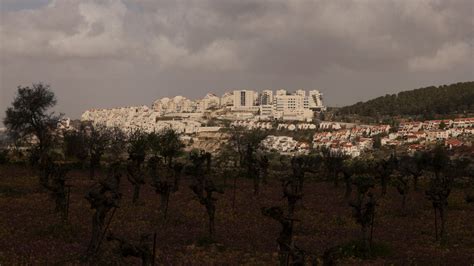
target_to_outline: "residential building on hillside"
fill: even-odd
[[[259,98],[259,102],[257,103],[261,106],[264,106],[273,105],[273,91],[271,90],[264,90],[260,93]]]
[[[229,107],[233,106],[234,97],[233,92],[225,92],[220,99],[220,107]]]
[[[254,91],[250,90],[234,90],[233,95],[234,96],[232,110],[235,111],[239,111],[256,112],[260,109],[257,105],[258,93]]]

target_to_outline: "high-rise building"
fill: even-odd
[[[305,107],[311,109],[314,111],[325,111],[326,109],[323,104],[322,94],[320,91],[316,90],[310,90],[307,99],[307,107]]]
[[[259,96],[259,105],[273,105],[273,91],[271,90],[264,90]]]
[[[233,105],[232,109],[236,111],[256,111],[258,110],[257,101],[258,97],[258,93],[254,91],[248,90],[235,90],[233,93],[234,98],[233,101]]]

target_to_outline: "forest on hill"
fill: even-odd
[[[353,105],[340,108],[336,111],[336,115],[340,116],[353,115],[369,117],[394,116],[418,116],[428,118],[457,114],[474,113],[474,81],[437,86],[433,86],[400,92],[396,94],[389,94],[364,102],[359,102]]]

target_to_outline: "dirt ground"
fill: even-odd
[[[261,207],[279,206],[286,207],[286,202],[282,197],[281,184],[274,179],[262,187],[260,196],[253,196],[252,181],[240,178],[237,183],[236,204],[232,209],[232,190],[229,186],[223,195],[218,195],[216,218],[216,244],[206,244],[207,226],[207,215],[204,208],[196,199],[189,188],[189,181],[184,179],[178,192],[172,194],[166,224],[162,221],[159,210],[160,198],[149,184],[143,185],[138,206],[132,204],[132,188],[126,178],[122,178],[121,187],[122,199],[108,230],[119,236],[137,240],[143,234],[157,234],[156,264],[201,265],[239,264],[276,265],[278,260],[276,239],[280,230],[280,224],[261,214]],[[61,225],[58,215],[54,213],[54,204],[46,192],[40,189],[37,178],[31,170],[21,166],[0,166],[0,265],[83,264],[79,258],[86,248],[90,238],[92,210],[84,197],[87,190],[94,182],[87,177],[87,171],[76,170],[69,173],[68,184],[72,185],[70,204],[69,224]],[[462,188],[454,189],[449,199],[447,230],[448,234],[448,244],[442,246],[434,241],[434,214],[431,204],[425,197],[423,192],[410,191],[405,212],[401,212],[401,198],[395,188],[390,188],[387,196],[378,198],[373,239],[385,248],[385,253],[379,257],[365,260],[349,256],[338,261],[338,265],[383,265],[387,264],[404,265],[474,265],[474,205],[465,202]],[[358,238],[361,229],[351,216],[351,209],[343,199],[344,189],[342,185],[336,188],[332,183],[309,180],[305,184],[303,203],[296,213],[295,244],[308,252],[320,257],[327,248],[347,243]],[[139,260],[132,258],[121,259],[116,256],[112,244],[104,240],[101,255],[91,264],[140,264]],[[226,181],[231,186],[231,180]]]

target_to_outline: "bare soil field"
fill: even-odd
[[[167,221],[163,222],[160,213],[160,198],[148,183],[142,187],[139,205],[132,205],[132,185],[122,176],[121,188],[122,198],[108,231],[125,238],[138,240],[142,234],[157,234],[156,263],[162,265],[233,265],[240,264],[263,265],[277,265],[278,261],[276,239],[280,231],[280,224],[262,215],[261,207],[286,206],[286,201],[282,196],[281,183],[274,178],[262,186],[260,195],[254,197],[252,180],[242,178],[237,180],[236,205],[232,207],[232,181],[227,179],[227,188],[224,194],[218,194],[216,218],[216,243],[207,243],[207,215],[204,207],[199,203],[189,187],[189,180],[184,179],[179,190],[171,196]],[[63,225],[54,210],[54,204],[47,193],[39,188],[37,176],[25,166],[0,166],[0,265],[43,265],[48,264],[65,265],[90,264],[80,260],[90,240],[92,211],[89,204],[84,198],[87,191],[95,182],[87,177],[87,171],[74,170],[68,174],[68,182],[71,186],[69,224]],[[425,198],[424,191],[410,191],[405,212],[401,211],[401,196],[392,187],[384,198],[376,191],[378,200],[373,237],[374,241],[381,249],[379,257],[361,259],[349,254],[337,261],[337,265],[472,265],[474,261],[474,204],[465,203],[463,188],[455,188],[449,199],[447,227],[449,241],[444,246],[434,241],[434,213],[430,202]],[[336,187],[331,183],[309,179],[305,184],[303,203],[296,211],[295,244],[319,258],[329,248],[356,240],[360,234],[360,228],[352,216],[351,209],[343,198],[344,186]],[[131,258],[123,259],[115,255],[113,245],[104,240],[100,253],[91,264],[139,265],[141,260]]]

